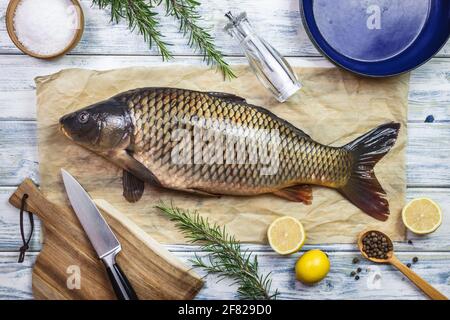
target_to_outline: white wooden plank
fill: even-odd
[[[435,187],[439,187],[450,186],[450,123],[410,123],[408,129],[407,167],[408,167],[407,173],[408,185],[418,187],[422,186]],[[37,143],[36,130],[36,122],[32,121],[0,121],[0,147],[4,152],[0,153],[0,180],[2,185],[11,186],[20,184],[23,179],[27,177],[31,177],[37,181],[38,171]]]
[[[18,55],[1,55],[0,64],[1,75],[0,80],[0,92],[8,92],[16,90],[24,91],[35,89],[34,80],[35,77],[54,73],[67,68],[80,68],[100,70],[141,66],[146,67],[176,65],[187,65],[204,66],[202,57],[194,56],[177,57],[174,61],[166,62],[162,62],[158,57],[146,56],[119,56],[115,55],[99,56],[90,56],[78,55],[66,56],[56,60],[49,61],[36,59],[31,57]],[[333,66],[327,59],[315,57],[292,57],[287,59],[295,66],[306,66],[331,67]],[[248,64],[247,59],[240,57],[229,57],[230,64]]]
[[[360,256],[352,252],[328,252],[331,264],[331,270],[327,277],[317,285],[311,286],[306,286],[295,280],[294,265],[300,254],[289,257],[282,257],[273,253],[261,252],[258,254],[260,269],[262,273],[272,272],[273,288],[278,288],[280,293],[279,299],[292,299],[296,300],[311,299],[398,299],[401,292],[401,299],[427,299],[424,295],[398,271],[388,265],[375,265],[366,261],[362,261],[356,265],[352,263],[352,259]],[[31,266],[37,254],[30,254],[23,265],[16,263],[16,256],[10,253],[0,253],[0,299],[32,299],[31,288]],[[405,263],[411,262],[412,257],[418,256],[419,260],[418,264],[413,264],[412,269],[446,295],[450,297],[450,273],[448,269],[449,253],[434,253],[413,252],[398,254],[399,259]],[[206,284],[197,297],[197,299],[236,299],[236,286],[225,280],[217,283],[217,277],[209,276],[206,279]],[[191,252],[175,252],[174,254],[187,263],[197,253]],[[358,282],[349,274],[358,267],[362,268]],[[381,278],[378,288],[373,283],[373,278],[376,273],[380,274]],[[204,275],[203,271],[197,270],[200,274]]]
[[[259,254],[260,271],[264,273],[272,272],[273,288],[278,288],[280,292],[279,299],[305,300],[310,299],[360,299],[364,300],[385,299],[398,299],[401,291],[401,299],[427,299],[420,291],[391,266],[381,265],[375,265],[367,261],[361,261],[358,265],[352,264],[352,259],[359,256],[358,254],[343,252],[329,254],[331,269],[327,277],[321,282],[313,286],[306,286],[295,279],[294,265],[300,255],[284,258],[272,253]],[[419,262],[411,268],[446,295],[450,294],[448,283],[450,276],[448,269],[448,254],[426,253],[402,253],[397,256],[405,263],[410,262],[413,256],[419,257]],[[226,281],[217,284],[214,277],[208,277],[206,287],[199,294],[198,299],[231,299],[236,298],[235,293],[236,287]],[[360,279],[357,281],[349,274],[357,268],[361,267]],[[373,278],[377,273],[381,275],[380,287],[375,287]],[[193,253],[186,253],[181,257],[186,258],[191,257]]]
[[[437,231],[430,235],[424,236],[416,236],[409,232],[407,236],[413,243],[403,242],[398,242],[395,246],[397,251],[446,251],[450,252],[450,188],[409,188],[407,191],[407,199],[410,200],[417,197],[427,196],[439,203],[444,213],[442,225]],[[11,206],[8,202],[9,197],[15,189],[11,187],[0,187],[0,251],[17,251],[21,245],[19,229],[19,214],[18,210]],[[331,251],[357,251],[356,245],[350,244],[321,244],[323,245],[305,246],[305,250],[315,248],[320,248]],[[35,218],[36,229],[30,245],[30,250],[37,251],[41,249],[40,238],[40,222]],[[174,245],[168,246],[171,250],[179,252],[198,250],[198,246]],[[270,252],[273,250],[269,246],[245,244],[244,247],[253,251],[263,251]],[[26,219],[26,227],[28,231],[28,219]]]
[[[411,121],[423,122],[428,115],[433,115],[435,121],[444,122],[450,122],[450,59],[445,58],[443,59],[433,59],[427,63],[411,73],[409,99],[409,107],[408,120]]]
[[[0,91],[0,120],[13,120],[17,119],[24,120],[36,120],[36,114],[35,91],[33,87],[28,90],[8,91]]]
[[[224,14],[230,10],[234,13],[246,11],[255,29],[261,35],[284,55],[289,56],[318,56],[319,54],[312,44],[304,30],[299,11],[299,2],[290,0],[228,0],[226,1],[203,1],[199,12],[204,19],[202,25],[209,27],[219,49],[226,55],[243,55],[236,42],[222,30],[226,22]],[[108,10],[100,10],[91,6],[92,0],[82,0],[86,21],[84,36],[78,46],[71,53],[86,54],[154,55],[159,53],[154,49],[150,50],[139,35],[130,32],[124,22],[117,25],[111,25]],[[161,29],[167,41],[173,44],[171,49],[175,55],[190,55],[195,52],[187,45],[187,41],[179,34],[177,21],[160,13]],[[5,28],[5,23],[0,23],[0,53],[19,53],[8,37]],[[8,0],[0,0],[0,12],[3,12],[3,20]],[[450,51],[448,44],[438,55],[443,56],[448,56]]]
[[[17,254],[0,252],[0,299],[3,300],[32,299],[32,289],[31,280],[32,266],[34,263],[36,257],[36,253],[28,253],[23,264],[17,263]]]
[[[411,124],[409,128],[410,135],[407,160],[408,166],[408,180],[410,186],[450,186],[450,177],[448,168],[450,151],[450,124],[437,123],[431,124],[421,124]],[[3,185],[17,185],[25,178],[30,176],[38,183],[38,172],[35,122],[28,121],[24,122],[6,121],[0,121],[0,146],[5,152],[0,153],[0,180]],[[5,206],[0,217],[5,221],[0,229],[2,235],[0,249],[11,250],[18,249],[13,243],[12,230],[17,230],[17,225],[10,225],[10,221],[16,218],[17,212],[6,206],[6,199],[11,189],[5,189],[2,195]],[[419,245],[414,241],[418,248],[429,250],[449,249],[449,233],[450,225],[445,218],[442,234],[439,230],[429,241],[423,242]],[[436,194],[443,206],[444,210],[450,211],[450,205],[447,201],[450,189],[443,189],[436,192],[430,190],[431,195]],[[422,195],[427,195],[427,189],[421,189],[416,193],[412,192],[411,197]],[[33,242],[33,248],[38,249],[39,245]],[[413,246],[409,250],[417,248]]]
[[[450,124],[411,124],[409,128],[410,134],[408,153],[408,180],[410,186],[448,186],[450,182],[448,162],[450,143]],[[36,128],[34,122],[23,122],[1,121],[0,126],[0,146],[4,152],[0,153],[0,180],[3,185],[18,185],[26,176],[30,176],[38,182],[38,172],[36,138]],[[10,241],[11,230],[16,230],[17,226],[10,229],[8,222],[1,229],[0,236],[2,247],[9,250],[13,247]],[[431,250],[443,247],[448,248],[448,234],[442,233],[443,238],[437,237],[435,241],[431,241],[425,245],[418,247]],[[436,191],[430,189],[430,194],[437,194],[438,200],[443,203],[444,209],[450,210],[448,188]],[[3,220],[11,221],[17,213],[5,214],[11,210],[6,207],[0,211],[6,215],[1,215]],[[412,191],[411,197],[422,195],[427,195],[427,189],[420,189],[420,191]],[[2,201],[6,204],[8,193],[12,190],[6,189],[1,193]],[[442,229],[448,231],[450,226]],[[446,219],[443,225],[447,225]]]
[[[357,265],[352,264],[352,258],[359,256],[353,253],[329,253],[331,267],[329,275],[319,284],[312,286],[307,286],[295,280],[294,265],[299,255],[288,258],[284,258],[272,253],[259,254],[260,271],[266,273],[272,271],[273,287],[279,289],[280,293],[279,299],[305,300],[310,299],[360,299],[364,300],[385,299],[398,299],[401,292],[401,299],[427,299],[420,291],[391,266],[381,265],[375,265],[366,261],[362,261]],[[448,283],[450,276],[448,269],[448,254],[426,253],[403,253],[398,255],[400,260],[406,263],[411,261],[412,257],[417,256],[421,260],[411,268],[446,295],[450,294]],[[199,293],[198,299],[231,299],[236,298],[235,293],[236,287],[227,282],[216,284],[213,277],[208,277],[206,288]],[[357,281],[349,274],[357,268],[361,267],[360,279]],[[380,288],[374,288],[373,279],[376,273],[381,275]],[[183,258],[191,257],[191,253],[183,254]]]
[[[178,57],[175,61],[163,63],[159,57],[100,56],[66,56],[56,61],[44,61],[25,56],[9,55],[3,55],[0,60],[0,120],[27,120],[36,119],[35,94],[35,89],[34,78],[37,76],[50,74],[66,68],[84,68],[101,70],[137,66],[157,66],[173,64],[179,64],[204,65],[202,58],[198,57]],[[306,59],[298,58],[294,58],[290,60],[297,65],[304,66],[318,65],[316,66],[331,66],[331,64],[322,58],[310,58]],[[245,58],[229,58],[230,63],[237,64],[242,64],[246,62]]]
[[[427,251],[450,252],[450,188],[407,188],[407,202],[418,197],[429,197],[439,204],[443,213],[443,220],[441,226],[432,234],[423,236],[415,235],[411,232],[407,231],[407,236],[405,241],[395,243],[395,250],[398,252]],[[320,245],[305,245],[302,249],[302,251],[318,248],[324,250],[333,252],[338,251],[358,251],[356,244],[329,244],[325,243]],[[243,248],[251,251],[268,252],[274,252],[268,245],[243,244]],[[199,246],[185,245],[166,245],[172,251],[183,252],[187,252],[195,250],[199,250]]]
[[[0,121],[0,144],[2,152],[0,154],[0,179],[3,186],[14,186],[20,184],[26,177],[30,177],[36,181],[38,181],[37,177],[38,173],[37,142],[36,122],[22,122]]]
[[[103,56],[73,56],[65,57],[55,62],[43,61],[24,56],[7,55],[0,58],[0,120],[30,120],[36,118],[35,103],[35,88],[33,80],[36,76],[50,74],[65,68],[85,68],[101,70],[139,65],[144,66],[152,66],[169,65],[169,63],[162,63],[158,57]],[[432,60],[412,73],[410,85],[408,121],[421,122],[430,114],[434,115],[436,121],[445,122],[450,122],[450,59],[443,58]],[[293,65],[313,65],[332,66],[324,58],[289,58]],[[174,63],[187,63],[195,65],[203,64],[202,59],[197,57],[184,57],[176,59]],[[247,63],[244,58],[229,58],[230,62],[237,64]]]
[[[406,159],[407,169],[407,182],[408,186],[423,187],[446,187],[450,186],[450,171],[448,165],[450,162],[450,123],[415,123],[408,126],[408,142]]]
[[[264,31],[265,38],[272,43],[285,55],[319,55],[304,32],[298,8],[298,2],[289,0],[275,1],[265,0],[261,1],[241,0],[227,1],[203,1],[200,11],[201,15],[204,19],[202,25],[209,28],[216,41],[218,48],[228,55],[242,55],[237,42],[224,32],[223,28],[227,21],[223,14],[230,10],[236,12],[247,11],[257,30]],[[91,6],[92,0],[82,0],[86,23],[83,38],[73,52],[79,54],[114,54],[155,55],[159,53],[154,47],[151,51],[148,46],[137,33],[131,33],[124,22],[117,25],[111,25],[108,10],[100,10]],[[170,49],[175,55],[190,55],[196,52],[187,45],[187,40],[179,33],[177,21],[170,17],[165,17],[163,10],[158,10],[161,23],[160,29],[165,36],[165,40],[173,44]],[[0,53],[19,53],[10,40],[5,30],[5,25],[3,22],[0,27]],[[5,12],[8,0],[0,0],[0,12]]]

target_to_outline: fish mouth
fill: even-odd
[[[73,138],[71,136],[70,132],[66,129],[65,125],[67,118],[68,120],[69,115],[65,115],[61,117],[58,122],[59,126],[59,129],[68,139],[73,140]]]
[[[73,140],[71,136],[66,130],[63,124],[61,123],[59,123],[59,129],[64,135],[65,136],[71,140]]]

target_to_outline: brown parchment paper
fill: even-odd
[[[370,227],[380,228],[397,240],[404,239],[405,231],[401,223],[400,213],[405,197],[405,163],[408,75],[385,79],[370,79],[357,76],[333,67],[300,67],[294,68],[305,87],[284,104],[277,103],[259,83],[248,67],[236,66],[237,79],[224,82],[220,74],[206,68],[186,66],[169,66],[157,68],[138,67],[106,71],[97,71],[78,69],[68,69],[49,76],[36,78],[37,89],[39,149],[41,187],[52,201],[67,203],[59,168],[64,168],[74,175],[93,197],[105,199],[132,219],[154,238],[164,243],[185,243],[185,239],[169,221],[153,207],[159,200],[171,201],[177,206],[188,209],[195,209],[212,221],[225,225],[231,233],[243,242],[266,243],[266,227],[276,218],[283,215],[291,215],[301,220],[307,230],[307,243],[351,243],[361,230]],[[399,138],[394,148],[376,167],[376,174],[387,192],[390,204],[391,214],[387,222],[380,222],[363,213],[334,190],[318,187],[313,188],[314,197],[313,204],[309,206],[284,200],[271,195],[252,197],[233,197],[209,198],[153,188],[147,185],[143,198],[138,203],[128,204],[122,196],[121,170],[100,157],[72,143],[58,131],[57,122],[62,115],[99,101],[126,90],[147,86],[163,86],[232,93],[246,98],[248,102],[265,107],[302,129],[317,141],[330,145],[339,146],[349,142],[373,128],[388,121],[396,121],[402,124]]]

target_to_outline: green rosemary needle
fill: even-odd
[[[198,47],[203,54],[208,65],[216,64],[219,69],[225,77],[230,79],[236,77],[230,67],[225,61],[221,52],[215,48],[213,38],[209,32],[198,25],[198,23],[201,19],[200,15],[198,14],[197,9],[200,5],[200,3],[194,0],[165,0],[167,14],[174,17],[179,20],[180,28],[184,36],[189,35],[188,43],[190,47]]]
[[[195,259],[191,260],[194,266],[204,269],[209,274],[214,274],[218,276],[219,280],[226,278],[231,279],[234,284],[238,285],[238,294],[241,299],[260,300],[264,300],[275,299],[278,294],[278,291],[271,292],[271,282],[270,273],[264,276],[259,274],[257,257],[248,251],[242,251],[240,244],[235,238],[227,233],[225,227],[221,227],[216,224],[210,224],[208,220],[202,217],[196,212],[191,212],[162,203],[157,206],[170,220],[176,223],[176,225],[191,243],[197,243],[201,245],[202,250],[208,254],[206,258],[202,258],[196,255]]]
[[[163,36],[158,29],[159,25],[159,21],[156,19],[157,13],[153,11],[156,5],[153,1],[137,0],[93,0],[93,4],[98,6],[101,10],[110,7],[111,13],[111,22],[118,23],[121,19],[125,19],[128,24],[128,27],[133,31],[137,29],[139,33],[143,36],[145,42],[149,43],[150,47],[154,44],[156,44],[162,56],[163,60],[169,60],[173,57],[168,48],[169,44],[162,40]]]
[[[144,37],[144,41],[148,43],[151,49],[154,43],[158,48],[162,56],[163,60],[171,60],[173,56],[169,49],[170,44],[163,40],[164,36],[159,30],[160,25],[155,8],[161,6],[164,1],[166,15],[175,17],[180,22],[180,30],[184,36],[188,37],[188,43],[190,47],[194,47],[199,49],[208,65],[216,65],[227,80],[236,77],[228,63],[224,60],[224,56],[215,46],[212,35],[198,24],[201,18],[197,10],[201,3],[194,0],[93,0],[93,4],[102,9],[110,7],[111,15],[111,21],[117,23],[124,18],[131,30],[136,30]]]

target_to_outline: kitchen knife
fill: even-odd
[[[81,224],[86,233],[98,256],[104,263],[115,293],[119,300],[138,300],[137,296],[131,285],[122,270],[116,262],[116,256],[121,250],[121,245],[88,194],[73,176],[63,169],[61,171],[66,191],[71,204]]]

